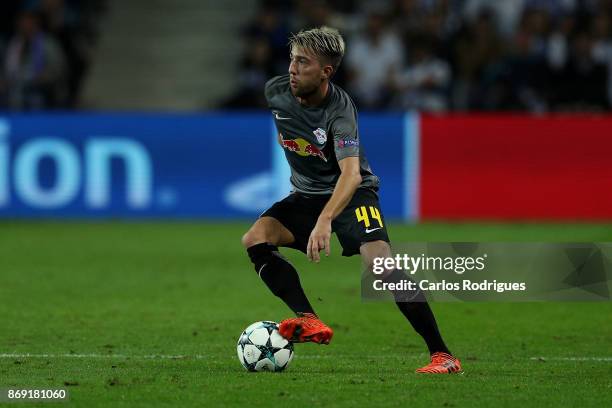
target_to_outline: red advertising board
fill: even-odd
[[[543,117],[470,115],[443,117],[425,116],[421,118],[420,218],[424,220],[440,219],[527,220],[612,220],[612,116],[554,116]]]

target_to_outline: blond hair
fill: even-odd
[[[295,47],[299,47],[311,51],[317,56],[326,59],[332,66],[335,73],[340,65],[345,52],[345,42],[338,30],[327,26],[305,30],[290,35],[289,44],[291,51]]]

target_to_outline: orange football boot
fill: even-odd
[[[333,330],[322,322],[316,315],[309,313],[298,313],[298,317],[283,320],[279,325],[279,333],[285,338],[293,342],[312,342],[320,344],[329,344],[333,335]]]
[[[441,352],[436,352],[431,355],[431,363],[423,367],[416,370],[417,373],[446,374],[457,373],[462,372],[460,361],[456,358],[449,354]]]

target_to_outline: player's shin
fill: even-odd
[[[251,246],[247,250],[249,256],[255,267],[256,272],[268,287],[272,293],[281,299],[296,313],[315,313],[309,301],[304,292],[296,269],[281,255],[276,246],[268,243],[262,243]]]
[[[451,354],[444,342],[439,331],[434,315],[422,291],[418,289],[414,291],[392,291],[397,306],[418,334],[422,336],[426,343],[431,354],[441,352]],[[386,282],[395,283],[411,279],[403,272],[396,269],[384,279]]]

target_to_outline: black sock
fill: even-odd
[[[315,313],[302,288],[298,274],[295,268],[281,255],[276,246],[268,243],[261,243],[248,248],[247,251],[251,260],[255,266],[255,270],[274,295],[280,298],[296,313]]]
[[[434,315],[422,291],[418,290],[413,292],[405,291],[392,291],[393,295],[396,301],[396,304],[402,313],[407,319],[418,334],[422,336],[428,346],[430,354],[437,352],[442,352],[451,354],[444,342],[439,331]],[[403,280],[410,280],[410,278],[402,272],[398,270],[394,270],[385,280],[387,282],[399,282]]]

